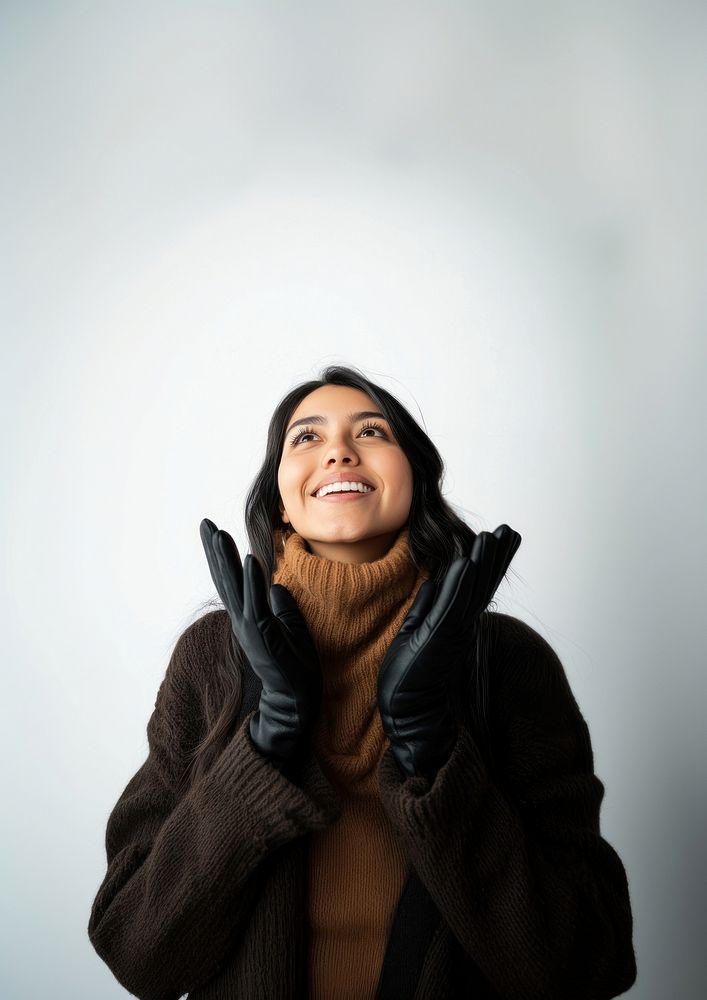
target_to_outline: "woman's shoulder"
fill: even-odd
[[[222,656],[224,648],[228,644],[231,631],[230,617],[225,608],[217,608],[209,611],[199,617],[184,628],[175,643],[172,659],[174,670],[196,687],[201,687],[201,675],[214,661]]]
[[[199,617],[185,628],[181,634],[178,641],[203,653],[211,653],[221,648],[224,639],[228,637],[231,624],[229,614],[225,608],[217,608],[209,611]]]
[[[537,692],[550,686],[568,690],[569,684],[560,658],[548,640],[530,624],[510,614],[498,612],[488,612],[487,626],[490,676],[500,687],[511,688],[518,695]]]
[[[510,614],[493,611],[487,611],[488,630],[494,647],[500,655],[511,658],[515,655],[530,652],[555,653],[550,644],[538,631],[525,621]]]

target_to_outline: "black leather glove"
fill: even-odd
[[[322,691],[322,676],[318,655],[309,630],[294,598],[285,587],[275,584],[270,587],[270,607],[267,602],[266,585],[259,563],[249,552],[243,568],[235,542],[228,532],[221,530],[205,517],[200,524],[200,533],[213,581],[230,616],[233,632],[254,671],[262,681],[263,686],[258,709],[250,720],[250,736],[257,750],[288,776],[294,774],[303,756],[308,732],[319,710]]]
[[[430,579],[423,583],[398,633],[387,650],[377,678],[378,703],[383,729],[391,744],[391,751],[403,776],[422,775],[431,781],[450,757],[458,735],[450,696],[469,680],[465,674],[478,627],[479,617],[489,604],[522,540],[521,535],[503,523],[492,533],[484,531],[476,536],[470,554],[454,559],[439,587]]]

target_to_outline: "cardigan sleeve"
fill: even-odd
[[[605,786],[594,773],[590,735],[556,652],[530,625],[513,620],[524,628],[526,641],[500,663],[491,660],[489,669],[497,671],[499,740],[502,764],[494,781],[468,725],[460,721],[455,749],[432,783],[422,776],[402,777],[388,748],[381,761],[379,776],[382,801],[406,852],[455,937],[502,998],[521,1000],[607,1000],[629,990],[637,975],[632,936],[632,916],[626,872],[618,854],[600,834],[599,812]]]
[[[188,753],[205,733],[193,722],[200,700],[193,686],[197,668],[193,651],[201,647],[199,632],[203,619],[197,620],[178,639],[147,726],[149,756],[130,780],[110,813],[105,836],[107,870],[91,908],[87,932],[95,950],[125,989],[142,1000],[174,1000],[208,982],[223,967],[248,923],[259,887],[258,867],[265,858],[289,840],[328,825],[336,814],[335,803],[324,794],[319,802],[289,780],[253,747],[247,727],[253,712],[249,712],[206,774],[183,793],[178,790]]]

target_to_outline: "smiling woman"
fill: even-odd
[[[395,397],[351,367],[335,366],[284,396],[271,418],[264,461],[246,499],[246,527],[251,550],[242,562],[233,538],[205,517],[199,529],[220,604],[187,627],[176,644],[147,727],[149,755],[113,807],[106,832],[107,872],[90,912],[89,939],[121,983],[137,997],[207,1000],[230,996],[365,1000],[463,998],[478,1000],[607,1000],[629,989],[636,977],[628,883],[621,859],[600,833],[599,811],[605,787],[594,772],[590,735],[559,658],[544,638],[519,619],[489,609],[521,540],[508,525],[477,534],[457,516],[441,494],[443,462],[433,443]]]
[[[383,413],[375,409],[374,401],[359,388],[332,384],[323,386],[306,395],[295,409],[288,433],[293,427],[304,424],[305,428],[283,444],[278,471],[278,484],[282,500],[282,520],[306,540],[309,551],[320,557],[347,563],[371,562],[383,556],[409,517],[413,490],[413,470]],[[331,483],[340,484],[324,496],[317,495],[322,487]],[[351,490],[351,484],[362,484],[370,491]],[[380,419],[374,425],[370,419],[373,414]],[[346,493],[341,490],[344,483],[350,484]]]

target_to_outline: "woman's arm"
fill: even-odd
[[[599,814],[605,787],[593,772],[593,755],[587,725],[574,698],[559,658],[547,642],[527,624],[503,615],[521,627],[524,639],[506,644],[502,662],[489,663],[498,689],[503,788],[492,780],[470,730],[462,724],[451,758],[431,782],[419,775],[404,779],[388,749],[380,764],[381,795],[387,811],[419,875],[458,941],[501,996],[522,1000],[604,1000],[626,992],[637,978],[632,936],[632,918],[626,874],[618,854],[600,835]]]
[[[87,932],[94,948],[123,986],[142,1000],[174,1000],[209,981],[226,961],[247,925],[259,889],[258,866],[271,852],[296,837],[327,826],[335,818],[334,801],[325,795],[317,802],[255,750],[249,735],[250,712],[207,774],[182,795],[177,790],[189,751],[197,740],[194,719],[201,706],[193,681],[206,667],[194,662],[194,650],[204,649],[208,630],[202,617],[184,632],[176,644],[147,727],[149,757],[128,783],[109,816],[106,833],[107,872],[92,906]]]

